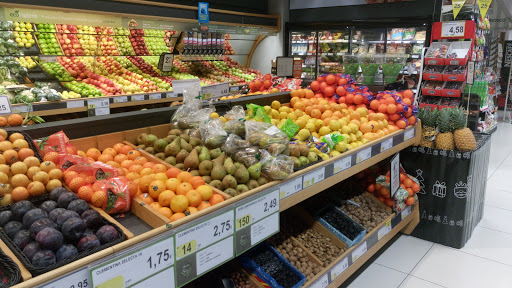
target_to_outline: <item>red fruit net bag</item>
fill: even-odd
[[[132,187],[132,182],[125,177],[118,177],[96,181],[93,185],[95,190],[93,197],[92,204],[100,208],[109,214],[114,214],[123,213],[129,211],[131,206],[131,201],[130,190]],[[97,193],[103,193],[102,195],[98,195]]]
[[[63,172],[75,165],[84,164],[90,164],[94,162],[89,158],[77,155],[65,154],[60,154],[58,160],[56,164]]]
[[[62,130],[58,132],[53,134],[49,136],[40,138],[34,140],[35,145],[37,146],[42,156],[49,152],[57,152],[60,154],[68,154],[77,155],[78,151],[75,146],[69,143],[69,139]]]
[[[68,168],[64,174],[71,173],[69,172],[74,172],[78,173],[78,176],[84,179],[87,184],[92,184],[94,181],[118,177],[119,175],[117,168],[111,166],[101,162],[94,162],[92,163],[85,163],[74,165]],[[88,161],[87,158],[82,157],[84,161]],[[66,184],[71,185],[67,181],[66,180]]]

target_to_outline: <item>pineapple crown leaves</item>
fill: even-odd
[[[452,109],[448,108],[447,108],[440,110],[440,111],[436,121],[437,125],[439,129],[440,133],[447,133],[452,132],[452,127],[451,123],[452,117],[451,119],[452,113]]]
[[[451,123],[453,130],[457,130],[465,128],[467,123],[466,122],[466,118],[464,110],[461,108],[454,108],[452,113],[451,122]]]

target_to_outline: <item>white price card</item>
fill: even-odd
[[[401,217],[402,221],[410,214],[412,209],[411,206],[408,206],[404,208],[401,213]]]
[[[312,284],[309,286],[312,288],[324,288],[328,286],[329,282],[328,278],[328,274],[326,273]]]
[[[176,245],[176,261],[188,255],[207,247],[220,240],[233,234],[234,230],[234,211],[231,210],[223,214],[217,216],[204,222],[180,232],[176,233],[175,239]]]
[[[203,96],[203,99],[206,100],[213,98],[218,98],[224,96],[229,95],[229,85],[230,84],[227,82],[216,84],[205,86],[201,88]]]
[[[372,147],[369,147],[357,153],[356,158],[356,164],[358,164],[370,158],[371,158]]]
[[[234,87],[230,87],[230,91],[235,92],[239,91],[240,89],[240,87],[236,86],[232,86]]]
[[[41,60],[42,60],[42,62],[54,63],[58,62],[58,60],[57,56],[49,55],[43,55],[38,58]]]
[[[297,177],[280,185],[280,199],[283,199],[298,192],[303,189],[302,188],[302,177]]]
[[[367,242],[365,241],[356,248],[352,251],[352,263],[353,263],[358,259],[365,253],[367,252]]]
[[[165,53],[160,55],[158,66],[159,69],[164,72],[168,72],[172,70],[173,66],[174,55],[170,53]]]
[[[106,115],[110,114],[110,106],[109,99],[107,98],[103,98],[99,99],[91,99],[87,100],[87,105],[89,113],[89,116],[95,116]]]
[[[389,149],[393,146],[393,138],[390,138],[382,142],[381,143],[380,152],[383,152]]]
[[[294,58],[292,57],[276,57],[276,74],[277,76],[286,77],[292,77],[293,75],[293,62]]]
[[[391,161],[390,176],[390,180],[391,198],[393,198],[395,194],[398,190],[400,187],[400,154],[396,153],[394,157],[393,157]]]
[[[335,264],[331,270],[331,280],[333,281],[345,271],[348,267],[349,266],[347,257],[345,257],[342,261],[338,262],[336,265]]]
[[[141,101],[145,100],[144,95],[132,95],[131,97],[131,101]]]
[[[121,256],[99,265],[91,269],[92,287],[130,287],[145,280],[161,271],[165,270],[174,265],[174,244],[173,237],[168,236],[157,242],[138,246],[142,248],[124,253],[120,252]]]
[[[91,282],[90,274],[87,266],[83,269],[73,272],[62,277],[50,283],[38,287],[41,288],[59,288],[63,287],[70,288],[87,288],[92,287]]]
[[[279,213],[275,213],[252,225],[251,226],[251,242],[252,246],[267,238],[276,233],[279,232]]]
[[[10,102],[7,95],[0,95],[0,114],[10,114],[12,113],[11,110]]]
[[[274,213],[279,211],[279,190],[275,190],[250,202],[243,204],[236,208],[236,222],[235,226],[237,231],[242,229]]]
[[[380,240],[392,230],[391,218],[385,223],[385,225],[381,227],[378,231],[378,240]]]
[[[76,101],[66,101],[66,107],[69,108],[78,108],[86,106],[84,105],[84,101],[83,100],[80,100]]]
[[[30,109],[28,105],[13,105],[15,106],[11,106],[12,113],[24,113],[32,111],[31,106]]]
[[[334,162],[334,164],[333,173],[336,174],[347,169],[351,167],[351,158],[352,157],[348,156]]]
[[[305,175],[303,178],[303,189],[307,188],[311,186],[324,180],[325,176],[325,167],[322,167],[318,169]]]
[[[186,90],[191,90],[199,92],[201,91],[200,81],[197,77],[197,79],[179,80],[172,80],[173,90],[176,95],[179,94],[183,94],[185,89]]]
[[[117,96],[119,97],[114,97],[113,99],[114,103],[121,103],[128,102],[128,96]]]
[[[175,284],[174,267],[170,267],[154,275],[149,278],[130,287],[131,288],[145,288],[149,287],[170,288],[175,288]]]
[[[233,235],[227,238],[200,251],[196,255],[196,270],[198,276],[216,267],[221,264],[230,259],[234,257],[233,242]]]
[[[441,37],[460,37],[464,36],[465,32],[465,21],[453,21],[449,22],[443,22],[442,25]]]
[[[149,94],[149,99],[152,100],[161,99],[161,93],[152,93],[154,94]]]
[[[175,97],[174,92],[166,92],[168,93],[164,93],[166,94],[166,98],[171,98]]]
[[[414,137],[415,131],[414,127],[413,129],[407,130],[404,134],[404,141],[406,141]]]

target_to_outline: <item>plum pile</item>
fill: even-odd
[[[272,251],[268,249],[256,249],[249,257],[258,265],[280,285],[285,288],[292,287],[300,281],[300,276],[294,273],[284,265],[284,263],[280,261]]]
[[[31,202],[26,200],[17,202],[12,205],[10,210],[0,212],[0,226],[12,241],[26,256],[35,267],[46,267],[76,256],[80,253],[97,247],[115,240],[120,236],[116,228],[105,223],[100,213],[90,208],[88,204],[74,193],[60,187],[52,190],[48,199],[37,207]]]
[[[358,227],[356,225],[351,219],[341,212],[334,207],[331,207],[324,210],[319,216],[332,226],[332,227],[340,232],[348,238],[348,239],[353,240],[357,237],[362,230]]]

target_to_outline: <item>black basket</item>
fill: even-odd
[[[66,259],[66,260],[59,262],[47,267],[35,267],[31,262],[26,256],[21,249],[14,244],[12,240],[8,237],[3,228],[0,228],[0,238],[8,247],[15,255],[25,267],[33,276],[37,276],[48,272],[98,252],[107,248],[113,246],[126,240],[126,236],[120,228],[115,224],[102,217],[105,225],[110,225],[114,227],[117,231],[120,236],[117,239],[106,244],[103,244],[93,249],[85,251],[78,253],[75,257]],[[49,199],[47,194],[40,197],[29,199],[34,205],[39,206],[43,202]]]
[[[0,282],[0,288],[5,288],[13,286],[21,282],[21,274],[19,268],[15,262],[9,257],[1,251],[0,252],[0,268],[2,272],[3,275],[7,278],[8,282],[4,283]]]
[[[40,151],[36,144],[34,142],[33,138],[26,133],[27,132],[22,131],[10,130],[12,131],[7,131],[8,135],[8,137],[14,133],[18,133],[22,134],[27,142],[28,142],[29,148],[33,150],[34,152],[34,156],[39,159],[39,161],[43,162],[43,158],[39,151]]]

